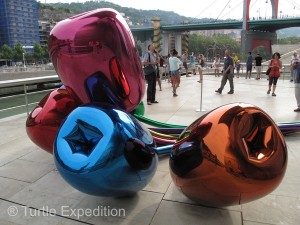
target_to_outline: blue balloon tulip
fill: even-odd
[[[145,187],[149,183],[156,171],[158,160],[154,150],[155,144],[151,135],[148,130],[139,123],[135,118],[111,105],[93,104],[81,106],[72,111],[60,128],[54,146],[54,153],[55,163],[59,172],[68,183],[77,189],[88,194],[103,196],[124,196],[133,194]]]

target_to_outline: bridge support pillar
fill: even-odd
[[[180,55],[182,54],[182,34],[180,33],[176,33],[175,36],[175,48],[177,51],[179,56]]]
[[[248,52],[252,52],[256,47],[261,46],[265,47],[267,55],[271,58],[272,53],[272,49],[271,47],[273,43],[274,45],[277,39],[277,34],[274,32],[266,32],[256,31],[242,30],[241,35],[241,54],[242,54],[246,55]]]
[[[160,54],[163,56],[167,56],[169,53],[168,49],[169,41],[169,33],[161,33],[161,46],[162,46]]]

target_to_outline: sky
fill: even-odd
[[[120,5],[124,7],[130,7],[138,9],[150,10],[151,9],[156,10],[158,9],[168,11],[173,11],[179,14],[187,17],[198,18],[208,18],[221,19],[223,20],[232,18],[233,19],[242,19],[243,15],[243,4],[244,0],[197,0],[190,0],[186,1],[180,0],[149,0],[145,1],[141,0],[105,0],[113,3]],[[252,0],[250,6],[250,18],[267,17],[271,17],[271,5],[270,0]],[[284,17],[288,15],[290,17],[296,16],[300,16],[300,0],[279,0],[278,17]],[[52,3],[59,2],[63,3],[80,2],[85,2],[85,0],[37,0],[43,3]]]

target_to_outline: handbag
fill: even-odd
[[[266,75],[269,75],[271,70],[271,68],[270,66],[266,72]],[[273,64],[273,60],[272,59],[270,64],[272,65]]]
[[[148,65],[150,66],[147,66],[143,68],[144,74],[145,76],[151,74],[152,73],[156,73],[156,72],[152,65]]]
[[[156,73],[155,69],[152,65],[148,65],[143,68],[144,74],[146,76],[152,73]],[[148,53],[149,58],[148,62],[150,62],[150,53]]]

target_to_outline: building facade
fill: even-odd
[[[37,0],[1,0],[0,3],[0,48],[4,43],[13,48],[17,43],[21,44],[26,52],[30,53],[32,50],[35,43],[40,43],[39,31],[38,16],[38,7]]]
[[[39,25],[40,44],[42,46],[46,46],[48,43],[48,39],[51,31],[56,24],[56,22],[52,21],[38,21]]]

